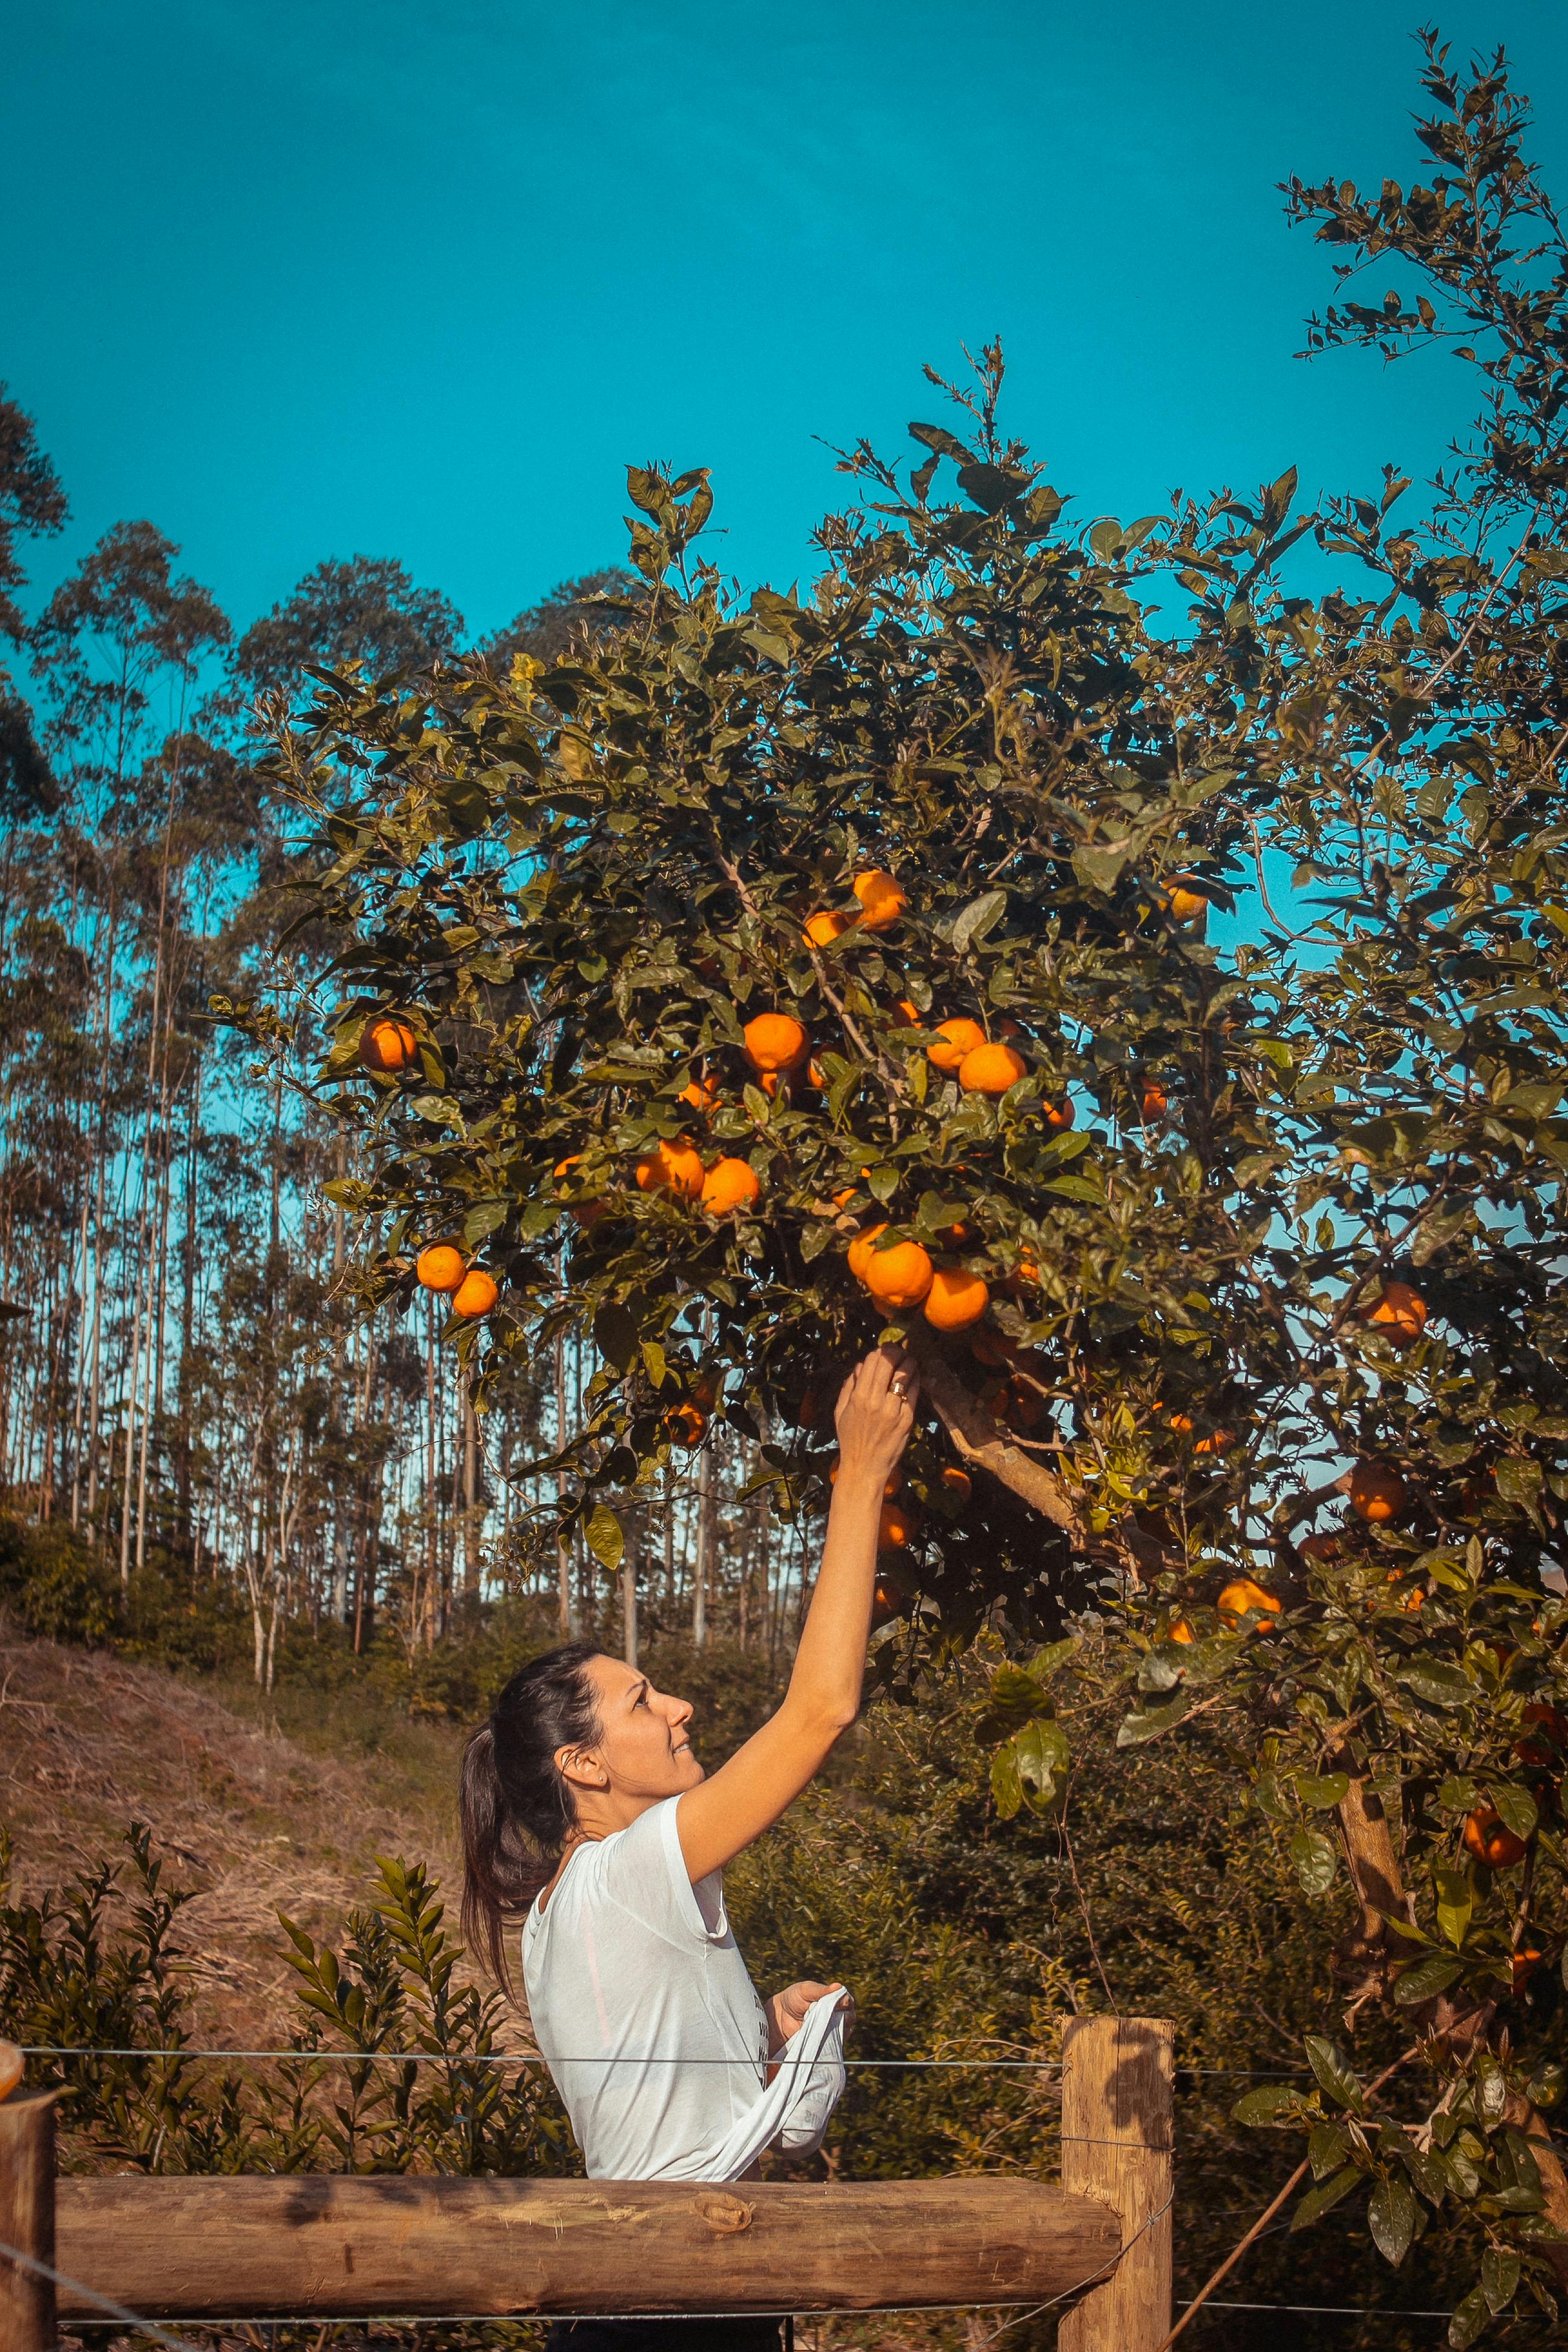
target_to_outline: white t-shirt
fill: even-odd
[[[768,2023],[725,1916],[721,1872],[692,1884],[680,1853],[674,1797],[652,1807],[626,1829],[575,1849],[542,1911],[536,1901],[526,1916],[521,1936],[524,1979],[533,2032],[567,2110],[591,2179],[726,2179],[740,2177],[775,2137],[795,2149],[816,2146],[844,2084],[838,1995],[815,2002],[771,2086],[766,2084]]]

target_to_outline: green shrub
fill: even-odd
[[[48,1639],[89,1643],[107,1642],[116,1629],[119,1603],[119,1581],[100,1555],[61,1523],[37,1527],[9,1517],[0,1518],[0,1598],[30,1633]]]

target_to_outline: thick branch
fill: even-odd
[[[1014,1444],[937,1353],[921,1349],[921,1377],[923,1390],[963,1460],[985,1470],[1060,1528],[1079,1550],[1086,1549],[1089,1538],[1062,1481]]]

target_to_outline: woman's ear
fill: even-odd
[[[572,1787],[586,1790],[604,1790],[609,1787],[609,1774],[595,1749],[564,1747],[555,1751],[553,1759],[557,1771]]]

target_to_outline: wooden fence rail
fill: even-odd
[[[1069,2029],[1065,2048],[1063,2187],[1010,2175],[877,2182],[692,2184],[398,2175],[68,2176],[54,2181],[51,2101],[37,2095],[0,2105],[0,2239],[60,2273],[58,2302],[38,2274],[0,2256],[0,2344],[6,2352],[54,2352],[56,2321],[103,2316],[91,2294],[152,2320],[632,2314],[733,2313],[1043,2304],[1079,2296],[1063,2328],[1063,2352],[1157,2352],[1171,2322],[1172,2028],[1154,2021],[1087,2020]]]

